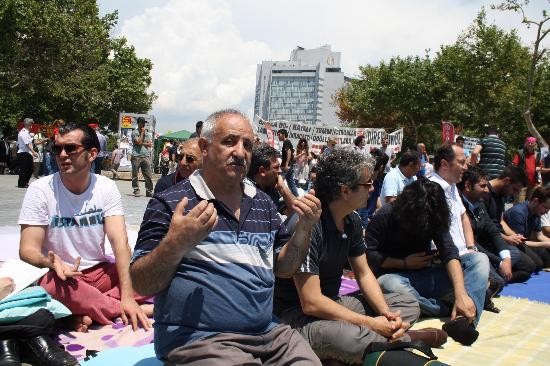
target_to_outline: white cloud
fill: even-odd
[[[152,89],[160,96],[154,106],[154,113],[161,114],[165,113],[179,115],[187,120],[174,121],[164,130],[182,128],[181,122],[191,129],[197,119],[203,119],[214,110],[225,107],[238,107],[250,110],[250,102],[253,98],[257,62],[265,57],[271,55],[271,50],[265,43],[252,40],[246,41],[242,39],[238,29],[233,22],[231,10],[225,2],[216,0],[194,1],[171,0],[163,6],[146,9],[144,13],[124,21],[121,32],[134,45],[139,56],[151,59],[154,65]]]
[[[342,69],[349,76],[358,75],[358,65],[376,64],[393,56],[423,55],[427,48],[433,53],[443,44],[451,44],[472,23],[482,6],[486,8],[488,22],[495,22],[504,29],[517,28],[527,45],[534,35],[520,23],[519,15],[489,10],[492,0],[426,0],[422,1],[396,0],[383,2],[370,0],[348,0],[339,2],[319,0],[280,0],[276,1],[258,0],[155,0],[153,6],[149,5],[151,0],[138,0],[134,3],[123,0],[104,0],[99,2],[103,8],[110,6],[120,9],[121,23],[120,32],[134,45],[139,56],[151,59],[154,63],[152,89],[160,96],[151,111],[157,116],[160,131],[185,129],[193,130],[195,121],[203,119],[214,110],[225,107],[238,107],[250,115],[253,110],[256,67],[262,60],[287,60],[292,49],[299,45],[309,49],[330,43],[333,51],[342,52]],[[541,14],[537,7],[533,14],[536,18]]]

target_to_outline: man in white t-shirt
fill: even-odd
[[[39,282],[53,297],[67,306],[74,314],[68,327],[84,332],[93,321],[103,324],[110,324],[113,318],[121,316],[125,323],[131,322],[135,331],[139,322],[147,329],[151,326],[147,316],[152,315],[152,305],[137,305],[129,273],[130,254],[120,194],[114,182],[107,178],[90,173],[90,166],[98,154],[99,142],[94,130],[87,125],[67,124],[60,128],[52,149],[59,167],[59,173],[44,177],[32,183],[25,195],[18,222],[21,226],[20,258],[34,266],[51,269]],[[116,263],[110,263],[105,253],[105,234],[113,247]]]
[[[17,164],[19,171],[18,188],[27,188],[28,184],[33,172],[33,157],[39,157],[33,147],[33,140],[30,134],[30,130],[34,122],[32,118],[24,118],[24,127],[18,132],[17,151]]]

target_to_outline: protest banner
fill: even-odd
[[[403,129],[397,130],[391,133],[387,133],[383,128],[354,128],[327,126],[316,126],[298,122],[278,121],[265,121],[261,119],[257,119],[256,124],[258,136],[263,140],[269,140],[269,130],[271,129],[275,135],[279,129],[284,129],[288,131],[288,136],[295,147],[299,139],[304,137],[308,142],[310,151],[318,154],[326,143],[329,137],[334,137],[337,141],[338,146],[354,146],[353,142],[356,137],[361,135],[365,136],[366,148],[381,147],[381,142],[383,137],[387,137],[389,142],[388,146],[394,154],[401,151],[403,138]],[[275,141],[278,146],[275,147],[280,148],[280,141]]]

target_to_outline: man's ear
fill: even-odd
[[[258,174],[263,177],[265,176],[266,168],[264,166],[260,166],[258,170]]]
[[[208,141],[204,138],[200,137],[198,141],[198,146],[202,155],[204,156],[206,153],[206,152],[208,145]]]
[[[98,154],[98,152],[97,148],[92,148],[88,151],[89,153],[89,154],[92,159],[89,161],[93,162],[96,158]]]

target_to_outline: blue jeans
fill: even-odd
[[[294,164],[290,164],[289,167],[288,171],[284,174],[289,190],[292,192],[295,197],[299,197],[298,192],[296,184],[294,180]]]
[[[432,266],[426,269],[397,272],[380,276],[378,281],[384,293],[396,292],[415,296],[419,303],[421,313],[427,316],[433,316],[437,317],[450,315],[452,308],[448,304],[452,303],[454,294],[452,283],[444,266]],[[490,265],[486,255],[478,252],[470,252],[460,257],[466,291],[476,306],[476,319],[474,325],[478,324],[484,305]]]

